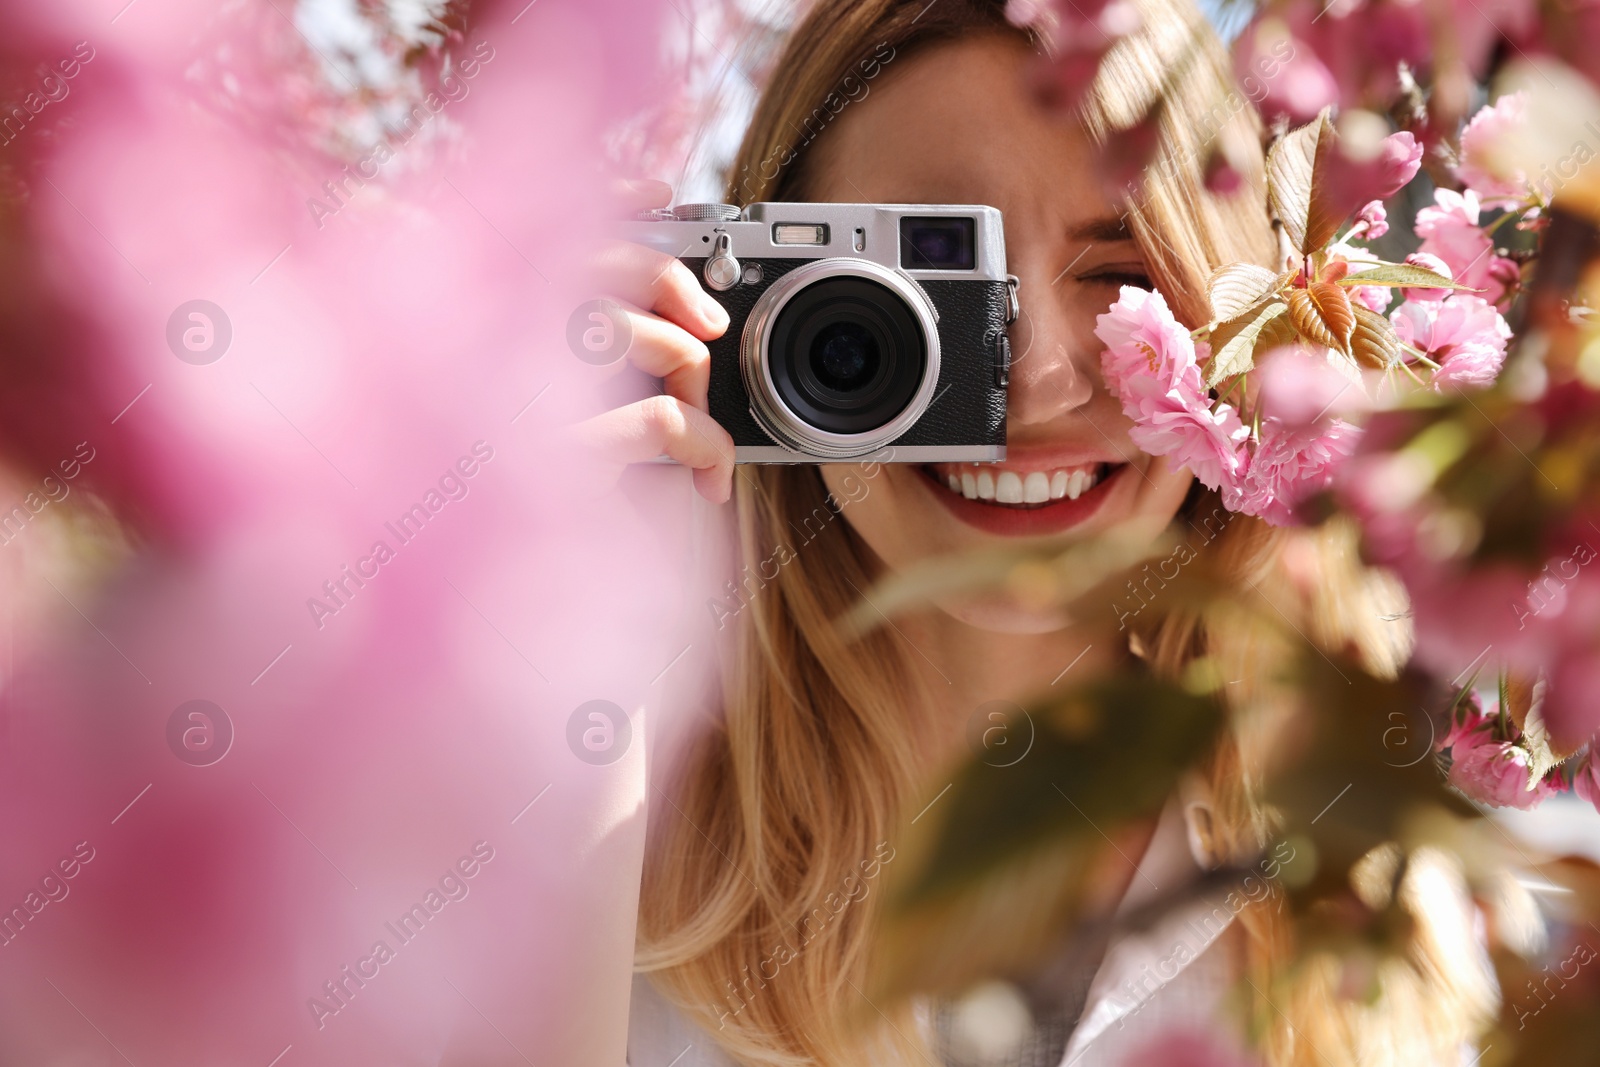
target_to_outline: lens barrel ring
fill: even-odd
[[[934,399],[941,366],[936,312],[921,287],[901,272],[867,260],[835,258],[812,261],[781,276],[760,296],[747,319],[741,339],[740,370],[753,417],[776,442],[799,455],[847,459],[869,454],[897,439],[918,422]],[[770,346],[784,310],[799,296],[824,280],[853,278],[875,283],[902,307],[884,307],[883,320],[904,320],[920,337],[921,375],[904,406],[875,426],[855,432],[833,432],[806,418],[784,394],[795,390],[786,380],[782,388],[774,375]],[[899,360],[911,359],[911,352],[894,353]]]

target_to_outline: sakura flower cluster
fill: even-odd
[[[1449,755],[1448,782],[1471,799],[1496,807],[1511,807],[1526,810],[1563,791],[1564,781],[1556,768],[1536,778],[1532,776],[1533,756],[1524,744],[1524,734],[1515,724],[1499,715],[1497,706],[1485,711],[1477,695],[1469,692],[1452,716],[1450,728],[1443,738],[1436,739],[1435,748]]]
[[[1177,322],[1161,293],[1123,286],[1118,301],[1097,320],[1096,334],[1105,345],[1101,364],[1106,383],[1133,424],[1130,435],[1135,444],[1149,454],[1168,457],[1175,465],[1189,469],[1207,487],[1220,492],[1228,509],[1256,515],[1276,524],[1289,523],[1295,503],[1328,485],[1335,464],[1350,453],[1360,431],[1342,419],[1296,421],[1267,414],[1254,432],[1242,422],[1238,408],[1227,402],[1214,402],[1203,382],[1199,365],[1210,353],[1206,345],[1196,345],[1187,329]],[[1320,378],[1314,353],[1290,348],[1276,356],[1296,378]]]
[[[1448,755],[1447,782],[1466,796],[1485,805],[1529,810],[1558,795],[1572,793],[1600,809],[1600,758],[1592,751],[1582,752],[1539,773],[1533,741],[1500,707],[1497,698],[1486,708],[1477,693],[1468,689],[1452,712],[1447,732],[1435,740],[1435,750]]]
[[[1266,284],[1216,316],[1221,320],[1192,333],[1179,323],[1161,293],[1124,287],[1112,307],[1097,320],[1105,382],[1132,423],[1131,438],[1146,453],[1166,457],[1221,495],[1225,507],[1281,526],[1296,522],[1296,506],[1326,488],[1360,441],[1361,427],[1343,417],[1397,400],[1409,384],[1439,392],[1490,386],[1502,370],[1512,332],[1501,312],[1518,290],[1518,264],[1495,252],[1491,235],[1480,222],[1481,201],[1476,191],[1437,190],[1434,205],[1419,212],[1414,229],[1419,248],[1402,265],[1386,264],[1367,245],[1390,232],[1385,201],[1410,183],[1419,171],[1424,148],[1404,131],[1383,137],[1359,160],[1333,142],[1333,152],[1318,151],[1317,196],[1348,221],[1343,233],[1294,257],[1281,277],[1249,267]],[[1253,328],[1252,353],[1235,352],[1211,368],[1212,343]],[[1497,203],[1530,206],[1530,199],[1506,201],[1507,189],[1496,186]]]

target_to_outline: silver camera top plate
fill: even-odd
[[[778,203],[750,204],[737,220],[713,218],[674,218],[670,227],[649,223],[631,230],[628,238],[679,259],[707,256],[720,235],[726,235],[731,253],[740,258],[858,258],[894,267],[913,279],[1006,281],[1004,236],[1000,211],[985,205]],[[900,219],[907,217],[969,217],[975,219],[973,270],[923,269],[901,266]],[[685,205],[687,215],[705,214],[709,205]],[[801,243],[809,227],[817,230],[819,239]]]

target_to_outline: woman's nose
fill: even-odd
[[[1008,394],[1008,417],[1013,423],[1027,425],[1047,423],[1089,403],[1099,382],[1098,354],[1101,346],[1092,331],[1092,316],[1086,324],[1073,321],[1065,309],[1060,277],[1040,272],[1020,273],[1019,297],[1021,314],[1010,330],[1012,361]]]

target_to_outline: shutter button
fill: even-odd
[[[704,277],[708,286],[717,291],[724,291],[731,288],[739,282],[741,272],[739,262],[731,253],[730,240],[727,234],[719,231],[716,236],[713,251],[704,266]]]

